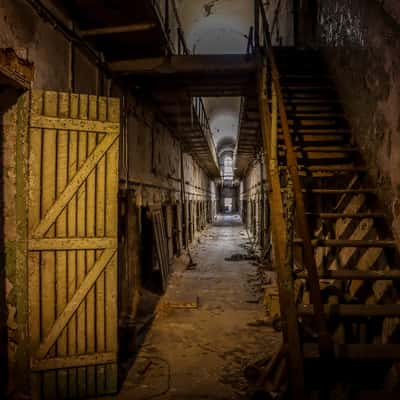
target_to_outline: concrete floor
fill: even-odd
[[[141,400],[150,399],[246,399],[247,383],[243,375],[243,368],[253,361],[269,355],[276,350],[280,342],[280,334],[276,333],[269,327],[252,327],[247,324],[264,318],[263,304],[253,301],[261,295],[255,291],[254,282],[258,268],[253,261],[227,261],[226,258],[238,253],[246,254],[245,248],[248,237],[237,216],[219,216],[215,225],[206,230],[192,250],[193,261],[197,264],[193,270],[187,270],[183,264],[177,263],[166,294],[158,305],[156,318],[150,328],[124,383],[118,399],[122,400],[129,399]],[[199,297],[199,308],[179,309],[170,306],[196,302]]]

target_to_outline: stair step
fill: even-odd
[[[280,75],[281,81],[291,80],[295,80],[299,79],[301,80],[305,79],[316,80],[327,80],[331,81],[331,79],[330,75],[326,74],[317,73],[309,74],[302,74],[294,72],[289,72],[281,74]]]
[[[335,358],[341,359],[358,360],[400,360],[400,344],[334,344],[334,352]],[[305,358],[320,358],[318,344],[314,343],[306,343],[303,348]]]
[[[305,113],[309,114],[328,113],[341,113],[343,116],[343,111],[341,107],[337,104],[331,103],[333,104],[325,103],[321,104],[317,103],[312,103],[306,102],[308,103],[300,103],[296,104],[290,103],[286,103],[285,106],[286,111],[289,115],[293,113]]]
[[[350,280],[372,280],[370,281],[379,280],[400,280],[400,270],[376,271],[368,270],[370,271],[350,270],[338,270],[334,271],[326,271],[318,277],[321,279]],[[296,278],[301,279],[307,279],[308,275],[306,272],[296,273]]]
[[[358,152],[358,149],[354,147],[338,146],[327,145],[323,146],[293,146],[294,150],[299,152],[316,153],[347,153]],[[285,145],[279,145],[279,147],[283,150],[287,149]]]
[[[344,247],[367,248],[384,248],[388,247],[392,248],[396,247],[396,241],[392,240],[353,240],[331,239],[313,239],[312,242],[313,247],[340,247],[344,248]],[[303,239],[294,239],[294,243],[299,245],[303,245]]]
[[[284,101],[285,105],[296,104],[297,104],[317,105],[322,104],[333,104],[337,106],[341,106],[341,105],[340,101],[336,98],[328,98],[322,97],[320,98],[301,98],[287,99]]]
[[[308,165],[316,164],[320,165],[337,164],[341,161],[346,162],[351,162],[350,153],[342,152],[312,152],[296,151],[297,159],[301,165],[305,160]],[[286,152],[281,150],[279,153],[279,160],[286,160],[285,156]]]
[[[304,193],[310,194],[327,195],[341,195],[352,194],[356,195],[357,194],[374,194],[378,193],[376,189],[302,189],[303,194]],[[282,192],[286,191],[285,187],[284,189],[283,187]]]
[[[343,127],[332,127],[322,126],[324,127],[316,126],[298,127],[294,128],[289,126],[289,130],[292,134],[301,135],[311,134],[316,135],[320,135],[322,136],[331,134],[332,135],[343,135],[350,136],[350,129]],[[282,128],[278,125],[278,133],[282,133]]]
[[[301,135],[301,139],[297,138],[298,134],[297,136],[291,138],[295,146],[299,143],[306,143],[309,145],[314,145],[314,146],[330,144],[332,145],[346,144],[348,143],[348,139],[346,134],[338,135],[312,134]],[[278,143],[284,143],[283,135],[278,135]]]
[[[328,195],[333,194],[376,194],[378,190],[370,188],[372,189],[305,189],[305,190],[308,194],[309,192],[315,194],[324,194]]]
[[[369,304],[324,304],[324,313],[329,316],[354,317],[395,317],[400,316],[400,304],[387,304],[383,305]],[[314,315],[314,308],[312,304],[308,305],[302,304],[298,306],[298,313],[303,316],[310,316]]]
[[[344,119],[345,115],[341,112],[317,111],[311,110],[310,112],[304,111],[291,111],[287,110],[287,115],[288,119],[300,118],[309,119],[315,120],[315,119],[319,120],[320,119]]]
[[[290,84],[291,85],[282,86],[281,88],[284,95],[293,95],[296,91],[299,95],[314,94],[329,93],[330,95],[335,94],[336,94],[336,89],[331,85],[324,85],[316,84],[314,85],[310,84],[306,84],[302,86]]]
[[[384,214],[382,213],[370,213],[366,212],[364,213],[306,213],[306,215],[313,216],[323,219],[331,219],[350,218],[358,219],[373,218],[384,218]]]
[[[324,102],[338,102],[338,98],[337,94],[332,91],[328,93],[315,92],[301,92],[287,91],[283,91],[282,96],[285,103],[290,102],[304,101],[311,102],[309,101]]]
[[[299,165],[299,172],[303,171],[318,172],[367,172],[367,169],[365,167],[361,167],[348,165],[315,165],[309,166]],[[288,168],[285,166],[279,166],[280,170],[285,170]]]
[[[337,146],[318,146],[300,147],[297,146],[294,148],[298,151],[302,151],[312,153],[354,153],[354,152],[358,153],[358,149],[353,147]]]
[[[315,82],[310,80],[300,81],[291,81],[293,80],[287,81],[283,80],[282,82],[281,80],[281,87],[283,91],[288,90],[292,91],[295,90],[301,91],[305,91],[324,90],[335,91],[335,87],[333,83],[329,82]]]
[[[310,171],[327,172],[343,172],[341,171],[350,172],[365,172],[368,170],[364,167],[352,166],[343,165],[339,165],[337,166],[312,166],[304,167],[302,168],[306,169]]]
[[[396,400],[400,399],[400,391],[397,390],[393,391],[384,391],[374,390],[368,391],[364,390],[357,393],[351,398],[354,400],[383,400],[381,399],[388,400]]]

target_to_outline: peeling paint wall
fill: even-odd
[[[294,43],[294,27],[293,4],[293,0],[268,0],[265,2],[267,15],[270,27],[272,41],[275,46],[292,46]]]
[[[243,221],[248,231],[260,246],[265,249],[267,246],[268,240],[268,220],[268,206],[266,178],[266,173],[263,161],[257,159],[249,168],[240,188],[240,193],[241,213]]]
[[[119,96],[124,93],[119,84],[108,81],[93,63],[75,47],[71,58],[71,45],[62,34],[56,31],[53,26],[43,21],[33,9],[23,0],[0,0],[0,48],[13,48],[19,56],[34,63],[35,73],[32,87],[41,89],[103,95]],[[134,215],[129,215],[125,218],[137,218],[141,206],[181,203],[181,164],[180,145],[173,137],[170,130],[158,120],[154,107],[149,102],[130,96],[128,104],[128,131],[126,145],[121,145],[121,185],[123,189],[127,177],[129,189],[135,193],[136,208],[132,208]],[[20,340],[20,333],[16,328],[17,317],[15,284],[18,279],[15,274],[16,218],[15,201],[16,107],[13,106],[0,115],[2,142],[1,154],[2,164],[2,190],[4,206],[4,246],[6,275],[0,294],[7,299],[7,321],[8,349],[1,349],[3,353],[8,353],[11,369],[8,391],[11,395],[20,389],[29,390],[18,386],[15,378],[21,375],[21,371],[13,371],[14,361],[18,356],[18,344]],[[202,170],[190,156],[185,153],[184,162],[187,198],[193,201],[215,201],[215,188]],[[137,288],[128,287],[123,295],[125,303],[132,301],[132,294]],[[136,247],[131,250],[133,259],[138,261],[139,245],[136,241]],[[138,268],[137,263],[126,268]]]
[[[400,44],[400,5],[399,1],[349,0],[324,0],[319,3],[318,30],[319,41],[324,50],[326,62],[335,77],[345,111],[350,121],[354,137],[369,168],[370,174],[380,190],[381,199],[390,215],[394,232],[400,240],[400,70],[399,66]]]

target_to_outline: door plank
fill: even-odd
[[[116,253],[116,249],[105,249],[102,254],[88,274],[86,276],[82,284],[78,289],[71,300],[56,321],[40,346],[36,354],[36,359],[42,359],[46,357],[61,332],[70,319],[73,314],[84,300],[88,292],[94,285],[98,277],[106,268]]]
[[[31,370],[37,372],[51,370],[73,368],[90,366],[99,365],[103,365],[117,362],[116,353],[112,352],[105,353],[100,353],[84,355],[65,357],[56,358],[40,360],[34,360],[31,366]]]
[[[21,264],[26,270],[28,282],[28,307],[24,323],[28,325],[30,343],[24,370],[31,369],[32,399],[41,399],[93,397],[115,393],[117,389],[117,256],[117,210],[119,146],[118,135],[120,118],[119,100],[93,96],[41,91],[27,93],[25,102],[20,102],[19,116],[26,127],[26,139],[21,141],[22,150],[28,154],[21,163],[27,170],[23,184],[26,195],[26,217],[20,211],[20,216],[26,223],[27,230],[21,230]],[[34,126],[36,116],[47,125]]]
[[[101,143],[96,148],[93,152],[87,159],[74,177],[67,186],[63,192],[48,211],[37,227],[32,235],[35,238],[40,238],[44,236],[76,192],[86,180],[89,175],[93,170],[101,159],[115,142],[118,138],[118,134],[110,134],[105,136]]]
[[[97,121],[93,120],[68,118],[51,117],[40,115],[34,115],[34,113],[31,117],[31,127],[36,128],[42,129],[57,130],[68,130],[88,132],[99,133],[115,134],[119,132],[119,123]]]
[[[56,251],[71,250],[92,250],[111,249],[117,246],[117,238],[86,238],[82,238],[71,238],[61,239],[57,238],[53,239],[30,239],[28,242],[28,249],[32,251],[39,251],[52,250]]]

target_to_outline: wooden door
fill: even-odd
[[[24,196],[26,207],[19,210],[20,238],[25,234],[25,244],[18,257],[20,272],[26,267],[29,351],[32,397],[38,399],[80,398],[115,393],[117,389],[117,228],[118,219],[117,210],[120,107],[118,99],[55,92],[33,91],[23,96],[19,103],[19,144],[21,148],[20,173],[25,168],[25,180],[18,190],[18,197]]]

